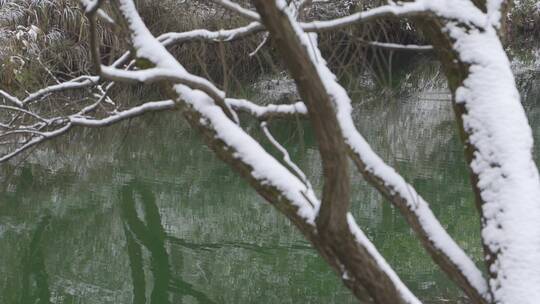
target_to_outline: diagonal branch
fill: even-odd
[[[133,46],[137,57],[150,63],[153,67],[145,70],[131,71],[121,70],[113,66],[109,67],[105,66],[101,66],[101,75],[117,81],[140,81],[144,82],[163,81],[167,81],[187,85],[211,95],[214,101],[232,121],[238,122],[236,115],[228,106],[225,102],[225,93],[220,90],[209,81],[188,72],[165,48],[150,32],[138,14],[136,8],[132,3],[123,1],[118,1],[118,8],[127,28],[130,33]]]
[[[260,125],[263,132],[272,145],[282,154],[284,163],[288,166],[292,173],[296,175],[300,180],[302,180],[309,190],[311,191],[313,190],[311,184],[302,170],[292,161],[288,152],[274,137],[271,133],[269,129],[266,121],[261,121]]]
[[[309,40],[286,8],[287,4],[283,1],[253,0],[254,4],[283,57],[289,70],[308,109],[308,114],[316,135],[323,164],[324,179],[323,198],[317,218],[317,231],[325,250],[329,252],[327,258],[335,259],[334,263],[341,266],[338,270],[347,286],[357,294],[361,285],[377,303],[415,303],[419,302],[388,266],[382,257],[360,230],[348,212],[349,204],[349,178],[347,170],[348,163],[346,147],[334,107],[334,99],[339,96],[333,96],[319,73],[318,68],[309,51],[312,46]]]
[[[25,109],[24,108],[9,106],[0,105],[0,109],[4,109],[18,112],[26,114],[36,119],[46,123],[50,123],[48,122],[50,121],[40,116],[35,113]]]
[[[18,107],[23,107],[23,102],[18,98],[0,89],[0,96],[2,97],[14,105]]]
[[[465,148],[465,157],[470,169],[471,182],[481,220],[484,260],[488,271],[490,292],[493,303],[536,303],[539,297],[540,265],[537,261],[540,250],[540,226],[537,221],[540,216],[540,179],[533,152],[534,142],[531,129],[521,102],[509,60],[499,37],[500,29],[492,18],[503,10],[502,1],[475,1],[475,3],[491,3],[482,28],[476,29],[454,22],[447,22],[433,26],[435,22],[425,21],[421,26],[429,34],[447,76],[456,118]]]
[[[173,110],[177,107],[176,103],[170,100],[147,102],[135,107],[122,111],[117,112],[104,118],[98,119],[91,118],[84,116],[85,108],[76,114],[65,117],[56,117],[47,120],[47,126],[58,128],[50,131],[39,131],[31,129],[21,129],[21,128],[0,133],[0,137],[5,136],[19,134],[33,134],[33,136],[21,146],[10,152],[0,156],[0,162],[4,162],[22,153],[32,147],[62,135],[66,133],[75,126],[96,128],[97,127],[104,127],[129,119],[143,115],[147,113],[169,110]]]
[[[260,22],[260,15],[255,12],[251,10],[245,8],[240,5],[239,4],[229,0],[211,0],[229,10],[238,14],[249,20],[254,21]]]
[[[349,26],[355,24],[364,23],[383,18],[408,17],[418,17],[433,16],[442,18],[448,20],[454,20],[460,23],[472,25],[481,28],[485,26],[486,22],[486,15],[469,0],[451,0],[447,1],[415,0],[417,1],[392,3],[356,13],[343,17],[322,21],[315,21],[307,23],[300,23],[300,27],[307,32],[316,32],[333,30]]]
[[[325,179],[321,209],[318,215],[317,223],[320,230],[336,232],[346,229],[346,216],[350,202],[348,166],[346,150],[330,97],[325,90],[321,80],[313,76],[317,73],[315,68],[308,59],[302,46],[299,42],[286,15],[280,11],[272,1],[267,1],[265,5],[258,1],[254,1],[255,5],[261,16],[266,27],[279,46],[280,51],[297,85],[300,95],[303,99],[308,109],[308,114],[317,138],[318,146],[321,155],[323,168],[323,175]]]
[[[315,224],[315,211],[319,209],[319,204],[313,192],[291,172],[271,156],[251,137],[238,125],[231,121],[209,96],[200,91],[195,91],[183,85],[175,84],[168,92],[173,100],[183,108],[183,113],[190,125],[200,131],[207,143],[220,157],[250,182],[255,189],[293,222],[333,268],[344,276],[344,280],[355,292],[357,296],[362,297],[366,294],[361,284],[357,283],[358,278],[349,276],[344,264],[338,257],[336,250],[342,252],[352,250],[364,256],[373,256],[370,261],[360,258],[350,262],[358,269],[375,270],[371,275],[371,285],[380,285],[381,281],[392,280],[398,284],[400,290],[408,300],[399,300],[392,303],[419,303],[403,285],[381,257],[363,235],[354,233],[358,229],[355,223],[348,220],[348,214],[344,216],[346,230],[348,231],[345,242],[346,246],[339,248],[329,246],[326,239],[320,235]],[[131,0],[117,0],[113,2],[119,9],[136,31],[134,45],[138,53],[145,54],[156,65],[165,61],[173,68],[181,68],[180,63],[169,61],[166,49],[157,47],[157,42],[147,30],[141,30],[144,26]],[[390,295],[388,299],[396,299]],[[333,243],[339,247],[338,242]]]
[[[26,96],[22,101],[22,106],[26,106],[31,103],[49,94],[68,90],[79,89],[90,87],[99,84],[99,77],[95,76],[81,76],[68,81],[50,86],[36,91]]]
[[[487,296],[487,285],[482,273],[442,226],[433,213],[428,204],[416,191],[413,186],[407,183],[401,175],[383,161],[373,150],[353,125],[348,132],[344,132],[347,139],[348,154],[366,180],[373,186],[400,211],[410,226],[419,238],[423,246],[433,259],[458,286],[465,290],[467,295],[477,303],[484,303]],[[302,101],[289,105],[269,105],[261,106],[246,100],[226,99],[230,106],[237,111],[247,113],[262,121],[281,118],[292,119],[296,117],[307,118],[307,109]]]
[[[158,37],[158,40],[165,46],[169,46],[174,44],[197,40],[204,41],[231,41],[264,31],[264,27],[258,22],[252,22],[247,25],[231,29],[215,31],[210,31],[206,29],[198,29],[190,31],[177,33],[173,32],[163,34]]]
[[[390,4],[359,12],[343,17],[322,21],[314,21],[307,23],[298,23],[305,32],[316,32],[333,30],[361,23],[365,23],[384,18],[405,17],[412,17],[420,15],[431,14],[426,8],[423,1],[415,1],[413,2],[405,2],[398,5],[394,4]]]
[[[299,102],[292,104],[281,104],[277,105],[273,104],[266,105],[264,106],[258,105],[248,100],[242,99],[237,99],[227,98],[226,101],[230,107],[236,111],[249,113],[249,114],[262,121],[264,121],[276,118],[293,118],[298,116],[300,117],[307,118],[307,108],[303,102]]]
[[[371,149],[367,143],[357,131],[352,120],[350,109],[350,100],[345,91],[334,81],[335,77],[326,67],[323,60],[314,43],[307,41],[303,43],[307,50],[316,50],[310,53],[313,64],[318,65],[318,77],[326,81],[324,84],[336,102],[338,121],[349,149],[349,154],[359,169],[370,183],[374,185],[381,193],[400,209],[411,226],[419,236],[424,246],[441,268],[446,271],[449,275],[469,296],[473,300],[478,303],[485,303],[487,295],[487,284],[481,273],[470,259],[447,233],[434,216],[428,205],[401,176],[383,162]],[[306,69],[299,73],[304,79],[311,79],[315,77],[309,74]],[[313,85],[320,85],[313,81]],[[296,84],[301,85],[298,79]],[[301,52],[297,49],[295,54]],[[283,30],[279,33],[283,35]]]

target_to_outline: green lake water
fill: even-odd
[[[356,303],[355,299],[306,241],[279,213],[266,203],[243,181],[205,147],[195,132],[190,130],[176,112],[150,116],[104,130],[79,130],[36,150],[28,158],[0,166],[0,303],[153,303]],[[475,210],[462,150],[447,94],[436,89],[406,97],[357,102],[354,115],[358,127],[379,154],[405,176],[430,203],[433,210],[450,233],[480,265],[479,221]],[[352,211],[358,222],[408,286],[426,303],[462,303],[462,295],[434,265],[417,242],[398,212],[369,187],[358,174],[353,173]],[[291,156],[305,171],[317,189],[321,187],[321,170],[313,136],[304,122],[274,122],[270,129],[291,151]],[[540,142],[540,110],[539,77],[533,77],[520,85],[536,142]],[[257,135],[259,129],[254,124],[247,128]],[[539,148],[535,155],[540,158]]]

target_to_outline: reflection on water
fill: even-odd
[[[0,303],[355,303],[354,299],[325,264],[290,224],[213,155],[174,113],[132,121],[129,128],[124,125],[101,131],[81,130],[39,149],[22,163],[3,165],[0,169]],[[432,90],[397,100],[377,100],[356,104],[355,119],[359,128],[382,157],[399,170],[426,198],[447,229],[481,266],[478,221],[452,113],[444,92]],[[461,295],[436,268],[418,244],[400,215],[356,174],[353,178],[353,212],[366,232],[410,287],[427,303],[460,302]],[[319,160],[309,128],[301,122],[275,124],[271,129],[291,150],[291,156],[304,168],[316,187],[321,187]],[[538,78],[534,77],[525,86],[529,87],[525,104],[539,143],[540,111],[538,104]]]
[[[168,254],[165,247],[166,233],[161,223],[161,217],[153,194],[147,186],[134,180],[122,187],[120,200],[130,266],[133,285],[133,304],[146,303],[147,298],[151,304],[169,304],[169,292],[174,293],[179,299],[173,303],[181,303],[184,295],[194,297],[200,303],[214,303],[203,293],[194,289],[192,285],[184,281],[180,277],[172,278]],[[148,264],[153,282],[152,290],[149,297],[146,296],[145,276],[142,246],[146,249],[149,256]],[[183,266],[182,255],[174,256],[177,261],[176,266]],[[139,194],[140,206],[138,213],[137,207],[138,203],[135,194]],[[142,218],[139,218],[139,212],[143,214]],[[181,267],[176,270],[182,271]]]
[[[21,303],[50,303],[50,295],[51,295],[48,282],[48,275],[45,269],[45,266],[41,243],[42,235],[48,224],[50,217],[45,215],[39,222],[35,230],[32,235],[28,250],[23,256],[22,263],[22,288],[25,292],[21,294]]]

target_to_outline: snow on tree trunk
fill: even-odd
[[[528,123],[508,60],[495,28],[489,25],[482,29],[469,29],[450,23],[446,28],[450,37],[455,40],[454,47],[460,60],[469,66],[468,75],[455,92],[455,103],[465,109],[462,118],[463,128],[467,135],[468,144],[473,149],[470,167],[477,182],[475,186],[479,194],[482,217],[482,239],[485,246],[490,276],[489,284],[494,303],[536,303],[540,297],[540,264],[538,260],[540,253],[540,182],[537,168],[532,156],[533,142],[532,131]]]

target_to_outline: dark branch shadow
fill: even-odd
[[[161,219],[154,196],[149,187],[135,180],[122,187],[121,194],[121,206],[131,270],[134,297],[132,303],[141,304],[146,303],[146,289],[143,257],[142,253],[143,247],[148,251],[150,258],[150,269],[153,280],[153,289],[150,296],[150,304],[170,304],[169,292],[181,295],[188,295],[194,297],[200,303],[214,303],[211,299],[180,278],[173,278],[171,274],[169,256],[165,247],[167,236],[161,223]],[[137,211],[137,204],[141,204],[140,210],[143,214],[141,219]]]
[[[20,301],[21,304],[50,304],[51,294],[49,284],[49,278],[45,266],[42,242],[43,234],[47,227],[50,221],[50,216],[46,214],[39,222],[32,236],[28,250],[23,256],[22,261],[22,295]]]

